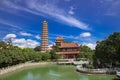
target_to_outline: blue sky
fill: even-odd
[[[87,45],[93,49],[94,49],[95,45],[96,45],[96,41],[105,39],[108,35],[114,32],[120,32],[120,0],[0,0],[0,39],[1,39],[5,40],[12,36],[13,40],[13,44],[22,47],[29,47],[33,48],[38,45],[40,44],[40,40],[41,28],[42,23],[45,19],[48,23],[49,33],[49,45],[52,45],[55,41],[56,37],[60,36],[65,38],[66,42],[67,41],[77,42],[79,44],[83,44]]]

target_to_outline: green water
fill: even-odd
[[[45,65],[41,66],[25,68],[14,72],[12,72],[2,76],[0,76],[0,80],[111,80],[116,76],[112,75],[104,75],[106,74],[102,75],[94,75],[82,74],[78,72],[75,71],[75,67],[74,66],[64,65],[58,65],[60,66],[56,65]]]

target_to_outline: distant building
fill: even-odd
[[[42,26],[41,41],[40,50],[42,52],[46,52],[48,49],[48,25],[47,21],[43,21]]]
[[[60,37],[57,37],[55,44],[56,42],[56,44],[59,48],[59,52],[57,52],[55,53],[61,55],[61,58],[64,59],[76,59],[76,55],[79,54],[79,47],[77,43],[73,42],[64,42],[64,38]]]

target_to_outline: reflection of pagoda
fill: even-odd
[[[42,29],[41,40],[41,44],[40,48],[41,52],[46,52],[48,49],[48,23],[45,21],[43,21],[42,25]]]

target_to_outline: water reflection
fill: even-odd
[[[36,74],[38,75],[31,73],[33,72],[28,72],[28,74],[24,76],[21,80],[40,80],[40,74]]]
[[[111,80],[120,80],[120,78],[114,78]]]
[[[16,72],[8,76],[1,78],[0,76],[0,80],[113,80],[111,79],[115,80],[117,79],[112,79],[116,76],[114,75],[91,75],[81,74],[75,71],[75,67],[74,66],[60,65],[61,66],[57,65],[50,65],[48,66],[41,66],[36,68],[36,67],[28,69],[23,70],[18,72]]]
[[[82,78],[81,76],[79,80],[89,80],[88,77],[84,76]]]
[[[52,70],[51,70],[47,73],[50,75],[54,77],[54,76],[57,77],[61,77],[61,75]]]

